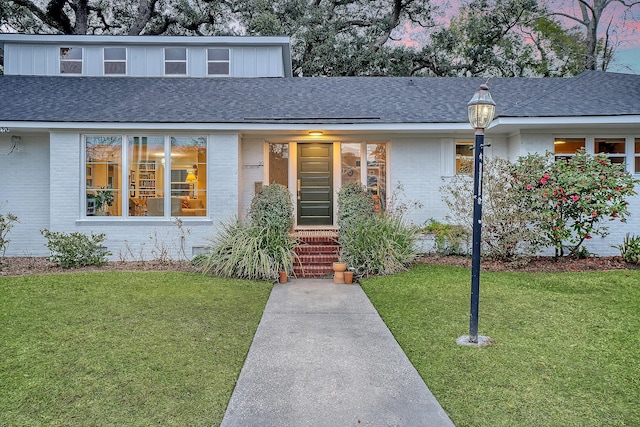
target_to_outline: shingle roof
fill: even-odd
[[[207,123],[467,123],[466,104],[485,78],[406,78],[382,77],[290,78],[133,78],[22,76],[0,76],[0,121],[76,122]],[[573,78],[494,78],[489,81],[491,93],[498,106],[498,116],[505,117],[599,116],[640,115],[640,76],[597,72],[587,72]]]

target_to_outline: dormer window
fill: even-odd
[[[225,48],[211,48],[207,50],[207,74],[211,76],[212,75],[229,75],[229,49]]]
[[[61,47],[60,50],[60,74],[82,74],[83,53],[83,49],[78,47]]]
[[[186,48],[164,48],[164,67],[165,75],[187,75],[187,52]]]
[[[127,52],[126,48],[120,47],[105,47],[103,51],[104,63],[104,75],[126,75]]]

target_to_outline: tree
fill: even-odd
[[[473,0],[461,7],[459,14],[451,20],[448,26],[437,29],[430,35],[429,40],[417,56],[411,74],[445,76],[502,76],[506,77],[529,76],[566,76],[577,75],[584,70],[584,37],[577,28],[565,28],[558,20],[553,18],[545,7],[536,0]]]
[[[626,198],[635,194],[634,187],[636,182],[630,174],[624,170],[624,165],[611,163],[605,155],[590,156],[582,149],[569,159],[553,161],[553,156],[550,152],[545,156],[533,154],[520,158],[513,169],[515,195],[539,216],[535,226],[541,230],[545,238],[555,249],[555,257],[564,255],[564,249],[568,249],[569,255],[575,256],[581,254],[581,246],[585,241],[597,235],[603,236],[607,235],[607,227],[602,224],[605,220],[619,220],[624,222],[629,214]]]
[[[43,2],[32,0],[0,0],[0,26],[22,33],[77,34],[124,34],[129,35],[188,34],[201,35],[205,34],[230,33],[233,21],[226,1],[195,0],[143,0],[131,1],[123,0],[115,1],[93,0],[50,0]]]
[[[408,67],[399,67],[395,65],[408,50],[392,45],[406,24],[427,27],[433,25],[431,16],[436,8],[427,0],[251,0],[235,3],[239,14],[239,22],[245,27],[248,34],[257,35],[289,35],[292,39],[292,58],[294,74],[308,76],[329,76],[384,75],[395,74],[400,70],[408,71]]]
[[[610,41],[612,20],[609,21],[603,38],[598,38],[598,32],[601,21],[603,18],[605,10],[610,9],[616,4],[622,5],[628,11],[633,8],[640,5],[640,0],[573,0],[579,9],[579,14],[574,15],[563,11],[556,11],[551,14],[566,18],[576,23],[582,27],[585,35],[584,43],[584,54],[585,69],[592,70],[600,69],[604,71],[606,70],[613,56],[614,48]]]

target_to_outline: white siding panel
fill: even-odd
[[[143,47],[134,46],[129,48],[127,53],[128,57],[127,71],[129,76],[146,76],[146,65],[147,61],[146,54],[146,49]]]
[[[100,76],[104,75],[102,47],[95,47],[85,47],[83,50],[83,75],[92,76]]]
[[[195,77],[202,77],[206,76],[206,62],[207,64],[206,55],[206,49],[202,48],[190,48],[187,56],[188,60],[188,69],[190,76]]]
[[[42,46],[35,46],[33,53],[33,74],[40,75],[47,74],[47,57],[48,51],[46,47]]]
[[[26,46],[20,51],[19,60],[19,66],[21,70],[22,74],[27,74],[31,75],[36,74],[34,68],[34,50],[32,46]]]
[[[10,212],[18,216],[19,221],[8,235],[10,242],[7,247],[6,256],[48,256],[48,251],[44,245],[45,241],[39,230],[49,226],[49,139],[48,134],[20,134],[21,139],[18,145],[18,149],[8,156],[0,156],[0,212],[4,214]],[[11,136],[3,133],[0,137],[0,152],[5,153],[10,146]]]
[[[7,75],[12,75],[19,74],[19,66],[18,59],[19,47],[11,44],[5,44],[4,49],[4,73]]]
[[[149,47],[145,49],[146,55],[146,69],[145,76],[164,76],[164,59],[163,48],[159,47]]]

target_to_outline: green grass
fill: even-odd
[[[486,348],[459,347],[454,340],[469,332],[470,273],[467,269],[437,266],[418,266],[401,275],[368,279],[363,282],[363,288],[398,341],[435,396],[457,426],[639,426],[640,420],[640,271],[618,271],[550,274],[532,273],[482,273],[479,331],[495,340],[495,344]]]
[[[266,303],[271,287],[269,283],[219,279],[190,273],[145,272],[141,273],[110,272],[0,278],[0,425],[15,426],[157,425],[170,426],[219,425]]]

